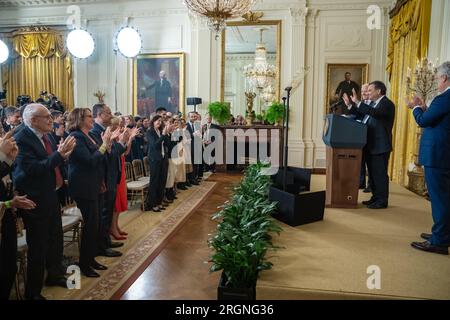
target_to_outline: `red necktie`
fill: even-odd
[[[55,167],[56,185],[56,189],[59,189],[63,184],[63,180],[59,167]],[[51,144],[47,136],[47,135],[44,134],[42,138],[44,142],[46,151],[47,151],[47,154],[50,155],[53,153],[53,148],[52,150]]]

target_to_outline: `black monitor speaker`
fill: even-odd
[[[187,100],[187,105],[198,105],[202,103],[202,99],[197,97],[188,97]]]

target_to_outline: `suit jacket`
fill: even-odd
[[[7,209],[3,203],[4,202],[13,199],[13,193],[12,186],[6,186],[3,180],[4,177],[10,174],[12,168],[5,162],[0,162],[0,203],[1,201],[0,208],[0,235],[2,232],[2,224],[7,222],[11,217],[11,209]]]
[[[6,162],[0,162],[0,201],[3,202],[10,200],[13,198],[13,193],[12,186],[7,187],[2,179],[11,173],[12,169]]]
[[[76,140],[76,146],[69,159],[68,177],[69,187],[69,192],[73,199],[79,198],[89,200],[96,200],[101,190],[101,187],[104,181],[104,172],[100,170],[104,163],[106,156],[98,151],[99,147],[95,144],[81,131],[77,130],[70,133]]]
[[[111,151],[105,154],[104,162],[102,168],[99,170],[104,177],[107,189],[112,192],[116,192],[117,186],[120,182],[121,174],[121,166],[120,157],[127,149],[119,143],[113,142],[111,149]],[[101,134],[106,130],[96,123],[94,123],[94,127],[90,132],[92,137],[96,142],[98,146],[101,146],[103,142],[101,136]]]
[[[162,145],[164,141],[164,153],[165,157],[168,157],[168,147],[170,143],[170,138],[166,135],[162,135],[162,133],[159,137],[154,128],[150,128],[147,132],[148,148],[148,152],[149,160],[152,161],[161,161],[163,160],[162,151]]]
[[[419,161],[421,165],[432,167],[450,169],[450,89],[438,96],[433,100],[430,106],[425,112],[420,108],[416,108],[413,113],[413,114],[418,125],[424,129],[421,139],[419,155]]]
[[[42,217],[47,215],[54,210],[57,203],[56,182],[55,168],[64,165],[64,158],[54,149],[52,154],[48,155],[46,150],[39,138],[26,125],[22,130],[14,135],[19,151],[15,161],[14,169],[12,175],[14,185],[16,190],[22,195],[26,195],[37,204],[37,208],[27,213]]]
[[[390,152],[392,151],[392,130],[395,117],[395,106],[393,102],[386,97],[383,97],[375,108],[372,107],[362,102],[357,109],[354,105],[351,109],[350,112],[358,117],[362,115],[369,115],[370,117],[367,123],[368,128],[366,149],[369,154],[380,154]]]

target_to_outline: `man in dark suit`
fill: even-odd
[[[117,190],[117,185],[119,184],[121,175],[121,166],[120,157],[126,150],[126,140],[119,143],[112,141],[111,150],[108,150],[103,166],[98,169],[102,171],[107,191],[104,194],[103,203],[100,203],[101,211],[99,249],[99,255],[110,257],[120,257],[122,253],[112,249],[124,245],[120,242],[112,242],[110,236],[109,231],[111,226]],[[93,108],[94,125],[90,133],[92,137],[98,145],[102,145],[102,135],[110,124],[112,116],[110,108],[104,104],[95,104]]]
[[[388,204],[389,188],[388,166],[389,158],[392,148],[392,131],[395,115],[395,106],[393,102],[386,97],[386,87],[382,81],[375,81],[369,84],[369,99],[372,103],[368,105],[359,100],[355,89],[351,98],[354,104],[350,100],[347,94],[344,93],[343,98],[345,103],[352,114],[359,115],[364,115],[362,122],[367,124],[368,128],[366,150],[366,159],[368,166],[369,178],[373,185],[371,185],[373,197],[368,201],[363,202],[369,209],[378,209],[387,208]]]
[[[191,142],[190,141],[191,157],[191,161],[193,168],[193,172],[189,173],[187,178],[189,183],[194,185],[198,185],[199,174],[200,166],[203,160],[202,148],[201,139],[201,134],[200,130],[196,126],[197,116],[196,112],[188,112],[189,121],[187,123],[187,130],[190,136]]]
[[[40,104],[30,104],[25,108],[24,115],[25,128],[14,136],[19,149],[12,176],[16,191],[21,195],[27,195],[36,205],[35,209],[23,211],[23,217],[26,229],[26,237],[28,249],[27,256],[27,281],[24,295],[28,299],[44,299],[41,295],[45,268],[48,272],[46,284],[66,287],[65,271],[62,266],[63,250],[63,236],[60,205],[58,199],[57,190],[64,184],[60,167],[69,156],[75,147],[75,138],[69,138],[59,145],[57,150],[53,150],[48,134],[53,130],[53,121],[50,113],[47,108]]]
[[[203,141],[206,149],[208,145],[210,145],[215,141],[215,137],[218,133],[219,128],[216,124],[212,123],[212,118],[209,114],[207,115],[206,116],[206,124],[203,125],[202,129],[203,137]],[[211,159],[215,157],[215,150],[211,150],[211,158],[206,159],[205,168],[213,173],[215,173],[216,169],[216,162]]]
[[[367,189],[366,186],[366,177],[367,169],[366,171],[367,164],[366,157],[367,151],[365,147],[363,150],[361,166],[360,177],[360,184],[359,188],[364,190],[365,193],[371,192],[370,183],[370,178],[367,184]],[[361,87],[361,94],[362,100],[365,104],[370,105],[372,101],[370,101],[369,96],[369,84],[367,83],[368,84],[363,84]],[[355,119],[358,121],[363,121],[365,116],[361,114],[359,118]]]
[[[5,121],[3,125],[3,128],[4,132],[8,132],[13,129],[17,128],[21,123],[21,118],[20,109],[13,106],[11,106],[4,109],[4,113]]]
[[[16,258],[17,256],[17,246],[16,209],[33,209],[35,206],[34,202],[30,200],[25,196],[14,196],[12,184],[7,184],[2,180],[11,173],[12,168],[11,166],[17,155],[18,149],[13,137],[12,136],[13,130],[4,136],[6,137],[0,138],[0,232],[1,236],[0,245],[0,300],[8,300],[16,276],[17,268]]]
[[[351,73],[346,71],[345,76],[345,80],[339,83],[339,84],[335,92],[335,98],[340,100],[343,98],[344,92],[348,96],[352,95],[353,90],[357,92],[358,93],[360,89],[359,85],[355,82],[351,80]]]
[[[421,242],[412,242],[411,245],[415,248],[424,251],[448,255],[448,248],[450,245],[450,62],[446,62],[438,68],[438,87],[440,94],[432,102],[428,109],[423,100],[416,96],[414,100],[408,103],[409,107],[414,109],[413,114],[418,125],[424,129],[420,143],[419,162],[425,167],[425,178],[429,194],[431,201],[433,221],[432,234],[422,233],[421,237],[427,241]]]
[[[172,100],[172,90],[170,82],[167,79],[165,71],[161,70],[159,74],[160,80],[154,83],[155,89],[155,107],[162,107],[168,109],[166,110],[170,110]]]

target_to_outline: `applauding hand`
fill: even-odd
[[[69,136],[68,138],[64,140],[63,138],[62,142],[58,145],[58,151],[64,159],[68,159],[70,155],[73,151],[76,145],[76,140],[73,136]]]
[[[11,131],[10,131],[2,138],[0,138],[0,151],[4,153],[4,154],[8,156],[13,150],[17,148],[14,138],[12,136],[13,132]]]
[[[29,210],[33,209],[37,206],[36,205],[32,200],[29,199],[28,200],[26,195],[22,196],[15,196],[11,201],[11,207],[14,208]]]
[[[422,98],[416,95],[416,96],[413,97],[413,99],[410,99],[406,98],[406,103],[408,107],[408,108],[412,109],[416,107],[417,106],[421,107],[424,111],[426,110],[426,106],[425,103]]]

